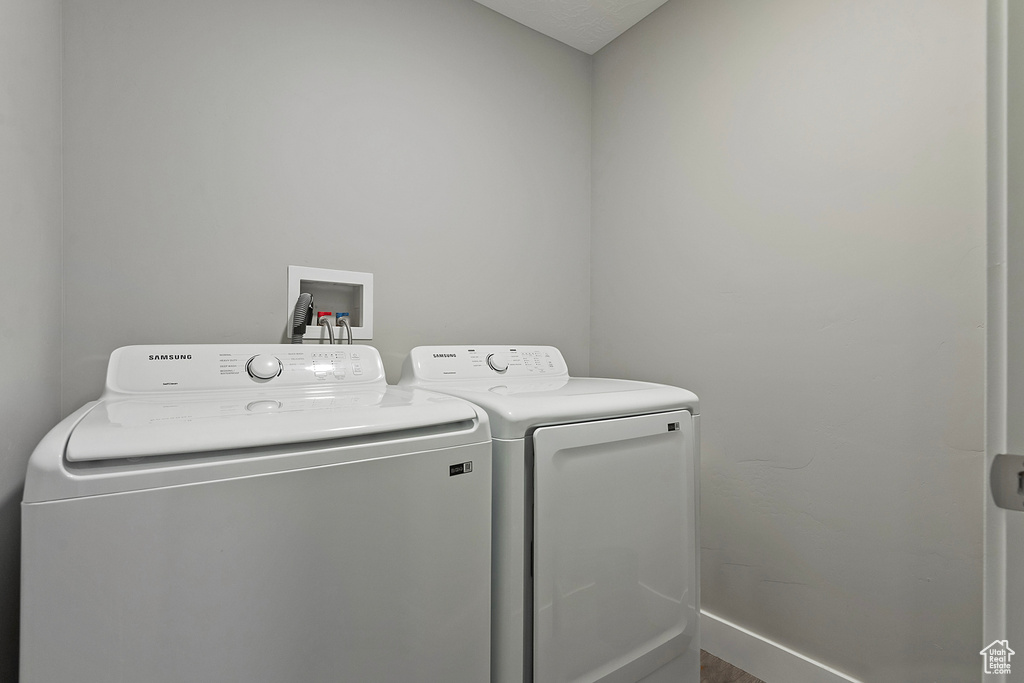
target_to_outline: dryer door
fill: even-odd
[[[692,420],[688,411],[673,412],[542,428],[534,432],[534,683],[633,683],[699,646],[697,639],[699,612],[696,527],[696,472]]]

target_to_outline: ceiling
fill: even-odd
[[[524,25],[589,54],[593,54],[666,2],[666,0],[475,0],[480,3]]]

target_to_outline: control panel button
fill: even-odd
[[[268,380],[280,375],[283,369],[281,362],[277,357],[266,354],[259,354],[249,359],[246,365],[246,369],[249,375],[255,379]]]
[[[487,356],[486,361],[488,366],[493,370],[500,373],[505,372],[508,368],[508,361],[502,354],[492,353]]]

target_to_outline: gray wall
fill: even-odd
[[[40,438],[59,419],[61,277],[60,190],[60,4],[58,0],[0,0],[0,311],[0,357],[5,359],[0,387],[0,681],[16,681],[17,671],[21,491],[28,457]]]
[[[702,596],[705,609],[849,674],[874,682],[977,680],[981,630],[985,245],[985,3],[925,0],[792,0],[782,3],[672,0],[594,57],[594,103],[591,373],[670,382],[693,389],[702,398]]]
[[[588,370],[591,59],[469,0],[296,0],[66,0],[64,11],[64,185],[66,310],[62,409],[69,412],[99,393],[110,350],[129,343],[281,342],[285,326],[286,267],[291,264],[370,272],[375,276],[375,338],[393,382],[409,347],[431,343],[547,343],[562,347],[575,373]]]

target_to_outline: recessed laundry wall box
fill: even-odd
[[[353,339],[373,339],[373,274],[302,266],[288,266],[287,309],[287,323],[290,336],[296,303],[301,293],[309,293],[313,296],[314,318],[302,339],[319,340],[325,333],[318,324],[315,316],[319,312],[328,312],[335,321],[340,314],[348,316]]]

